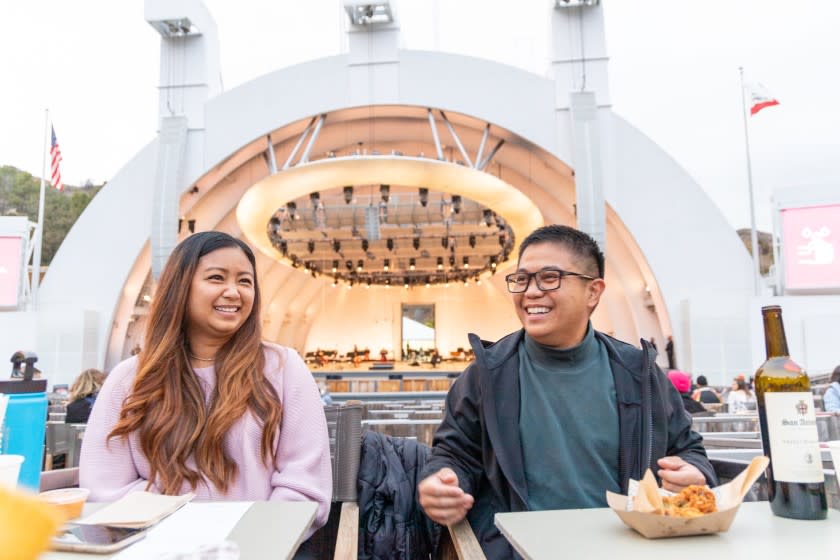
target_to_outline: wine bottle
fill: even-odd
[[[827,515],[827,502],[813,399],[809,378],[802,368],[790,359],[779,305],[762,308],[767,359],[757,371],[754,379],[763,449],[770,462],[766,472],[771,508],[775,515],[798,519],[825,519]]]

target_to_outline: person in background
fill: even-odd
[[[24,370],[25,366],[24,362],[25,356],[24,352],[20,351],[15,351],[12,355],[10,360],[12,363],[12,368],[10,376],[12,379],[24,377]]]
[[[433,368],[437,368],[437,364],[441,363],[442,359],[442,358],[437,348],[433,348],[431,352],[430,362]]]
[[[25,352],[21,351],[17,351],[12,354],[10,361],[12,362],[12,370],[10,375],[10,379],[25,378],[26,372],[28,365],[26,362],[27,356]],[[32,366],[33,379],[42,379],[42,371],[33,365]]]
[[[325,352],[319,348],[318,348],[316,352],[316,364],[319,368],[325,366],[328,362]]]
[[[327,426],[319,392],[311,373],[295,350],[261,341],[260,298],[254,254],[247,244],[225,233],[211,231],[192,234],[175,247],[162,272],[148,317],[143,350],[112,369],[95,403],[83,441],[80,464],[80,486],[90,489],[90,501],[113,501],[136,489],[171,495],[194,492],[198,500],[261,501],[265,500],[314,501],[319,507],[306,537],[326,522],[330,507],[332,483]]]
[[[755,403],[755,397],[748,387],[743,375],[735,378],[732,383],[731,388],[727,396],[727,407],[729,413],[741,413],[749,411],[748,403]]]
[[[830,412],[840,412],[840,366],[838,366],[834,369],[830,379],[830,384],[823,396],[824,410]]]
[[[672,370],[667,373],[668,378],[680,394],[685,410],[690,414],[708,414],[708,412],[702,404],[691,398],[691,378],[687,373],[677,370]]]
[[[722,402],[720,396],[715,389],[709,387],[706,377],[703,375],[698,376],[696,381],[697,387],[692,394],[691,398],[696,401],[703,403],[716,404]]]
[[[456,380],[447,394],[444,419],[437,431],[418,486],[419,500],[427,516],[437,523],[452,525],[466,516],[488,558],[518,558],[515,552],[493,523],[494,515],[499,512],[606,507],[605,490],[626,493],[630,478],[640,480],[647,468],[651,468],[667,490],[677,491],[691,484],[716,484],[716,476],[677,391],[655,363],[656,354],[644,338],[640,349],[597,332],[589,320],[605,289],[603,254],[592,237],[569,226],[551,225],[537,229],[521,242],[517,270],[505,278],[522,329],[494,343],[480,341],[475,334],[468,335],[476,358]]]
[[[324,406],[328,406],[334,404],[333,400],[330,394],[329,390],[325,381],[319,380],[317,384],[319,391],[321,401]]]
[[[52,388],[52,392],[48,393],[47,396],[49,406],[60,405],[66,413],[66,406],[68,402],[69,392],[69,386],[66,384],[55,384]]]
[[[667,338],[665,349],[666,354],[668,363],[668,369],[676,369],[677,365],[676,364],[673,337],[669,335]]]
[[[98,369],[86,369],[76,379],[70,388],[66,410],[65,423],[87,423],[91,410],[101,388],[107,376]]]

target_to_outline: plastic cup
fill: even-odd
[[[46,501],[58,507],[64,515],[65,519],[74,519],[80,516],[82,513],[84,505],[89,495],[89,490],[85,488],[63,488],[40,493],[39,496],[42,500]]]
[[[20,455],[0,455],[0,485],[12,489],[16,489],[21,466],[24,460],[24,456]]]

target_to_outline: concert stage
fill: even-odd
[[[453,360],[438,364],[438,368],[432,368],[431,364],[426,363],[415,365],[411,362],[400,361],[394,362],[363,362],[357,366],[349,362],[333,362],[320,367],[310,365],[313,376],[320,382],[325,384],[330,393],[357,395],[373,393],[410,392],[433,392],[437,398],[441,398],[454,380],[471,362]],[[380,369],[384,365],[391,366],[392,369]]]
[[[374,361],[363,362],[357,366],[350,362],[330,362],[323,366],[309,365],[312,374],[317,378],[335,379],[342,378],[387,378],[391,376],[416,377],[447,377],[456,376],[466,368],[471,362],[458,360],[442,361],[434,369],[430,364],[402,361],[390,361],[386,362]]]

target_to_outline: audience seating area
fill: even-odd
[[[86,424],[66,424],[63,419],[59,421],[49,420],[46,424],[46,437],[43,470],[47,471],[57,468],[77,468]]]

